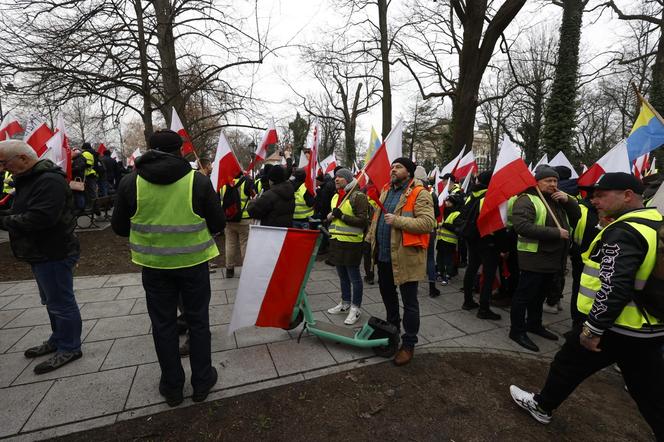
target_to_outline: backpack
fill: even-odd
[[[461,208],[459,216],[453,221],[453,226],[456,234],[472,242],[480,239],[480,235],[477,226],[477,220],[479,213],[481,197],[471,197],[467,204],[466,204]]]
[[[242,207],[242,201],[239,190],[246,177],[242,177],[235,185],[227,185],[224,194],[222,202],[222,206],[227,221],[234,222],[240,222],[242,218],[242,214],[248,202],[249,198]]]

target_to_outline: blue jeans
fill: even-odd
[[[46,307],[51,324],[52,334],[47,341],[56,346],[58,352],[65,352],[80,351],[81,341],[82,322],[79,309],[74,295],[73,284],[73,269],[79,257],[73,256],[61,260],[30,264],[38,286],[41,302]]]
[[[429,282],[436,282],[436,268],[435,253],[436,237],[436,233],[432,232],[430,235],[429,245],[427,251],[427,275]]]
[[[310,228],[309,223],[308,221],[297,220],[293,220],[293,228],[304,229],[308,229]]]
[[[336,266],[337,272],[339,276],[342,295],[342,301],[345,303],[350,303],[357,307],[361,307],[363,292],[363,285],[359,265],[354,266]],[[352,285],[352,302],[351,299],[351,283]]]

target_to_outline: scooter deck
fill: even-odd
[[[311,333],[315,334],[315,329],[322,331],[322,332],[334,334],[353,339],[358,331],[354,329],[348,327],[344,327],[331,323],[317,320],[310,330]]]

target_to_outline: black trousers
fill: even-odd
[[[413,348],[418,340],[417,335],[419,331],[420,320],[419,309],[419,304],[417,296],[418,288],[418,282],[414,281],[399,285],[399,289],[404,307],[403,320],[403,328],[402,343],[404,347]],[[392,264],[390,263],[377,262],[378,280],[381,296],[386,309],[387,321],[401,330],[400,310],[399,299],[393,277]]]
[[[456,249],[456,245],[441,240],[436,243],[437,253],[437,258],[436,260],[438,273],[444,277],[448,276],[453,277],[457,275],[458,271],[455,265],[454,261]]]
[[[608,331],[602,336],[600,344],[601,352],[591,352],[582,347],[579,341],[580,327],[575,327],[565,335],[566,341],[553,360],[543,390],[534,398],[544,410],[550,412],[557,408],[575,389],[578,385],[591,375],[616,362],[620,368],[626,385],[630,394],[635,401],[643,417],[653,430],[658,441],[664,441],[664,360],[662,356],[663,339],[647,338],[633,338]]]
[[[468,242],[468,263],[464,277],[464,303],[469,303],[473,301],[472,293],[475,279],[480,266],[482,266],[483,282],[480,288],[480,310],[488,310],[490,307],[490,303],[493,283],[499,263],[499,252],[493,247],[483,247],[478,243],[472,243]]]
[[[184,387],[185,376],[179,356],[179,341],[177,327],[177,310],[179,297],[181,297],[184,316],[189,327],[190,347],[190,360],[192,371],[191,383],[195,390],[206,388],[212,378],[211,353],[211,335],[209,325],[209,304],[211,295],[208,262],[191,267],[178,269],[156,269],[144,267],[142,271],[142,281],[146,294],[147,308],[152,324],[152,330],[155,347],[162,373],[160,384],[169,391],[179,391]]]
[[[542,324],[543,303],[556,276],[556,273],[543,273],[526,271],[522,270],[519,276],[518,286],[512,298],[512,304],[510,313],[511,325],[511,334],[517,334],[524,333],[529,329],[541,328]]]

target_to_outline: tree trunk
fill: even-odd
[[[177,60],[175,48],[175,39],[173,33],[174,12],[169,0],[153,0],[157,21],[157,46],[160,57],[163,88],[165,96],[162,111],[168,125],[170,126],[171,114],[170,109],[171,105],[175,108],[179,115],[185,128],[187,127],[186,121],[186,116],[184,112],[184,100],[180,90],[179,73],[177,66]]]
[[[143,101],[143,111],[141,116],[144,126],[144,136],[146,141],[146,145],[149,146],[149,139],[154,131],[152,119],[152,109],[151,90],[149,81],[149,77],[147,55],[147,48],[145,40],[143,14],[144,10],[141,5],[141,0],[134,0],[134,6],[137,22],[137,44],[139,52],[141,83],[141,89]]]
[[[652,76],[650,94],[650,102],[655,109],[662,115],[664,112],[664,10],[659,25],[660,33],[657,52],[654,64],[652,68]],[[654,152],[656,157],[657,165],[660,169],[664,169],[664,149],[660,148]]]
[[[580,41],[584,0],[564,0],[563,5],[563,15],[560,30],[560,36],[557,61],[551,94],[546,108],[543,139],[544,150],[550,157],[560,150],[569,158],[573,152],[572,144],[574,131],[576,124],[576,99]]]
[[[354,163],[356,159],[355,132],[356,134],[356,116],[352,116],[349,121],[344,124],[345,147],[344,151],[345,155],[344,156],[345,166],[350,169]]]
[[[391,130],[392,116],[392,104],[389,57],[389,45],[387,27],[387,13],[388,5],[387,0],[377,0],[379,15],[380,45],[382,72],[382,137],[384,140]]]

